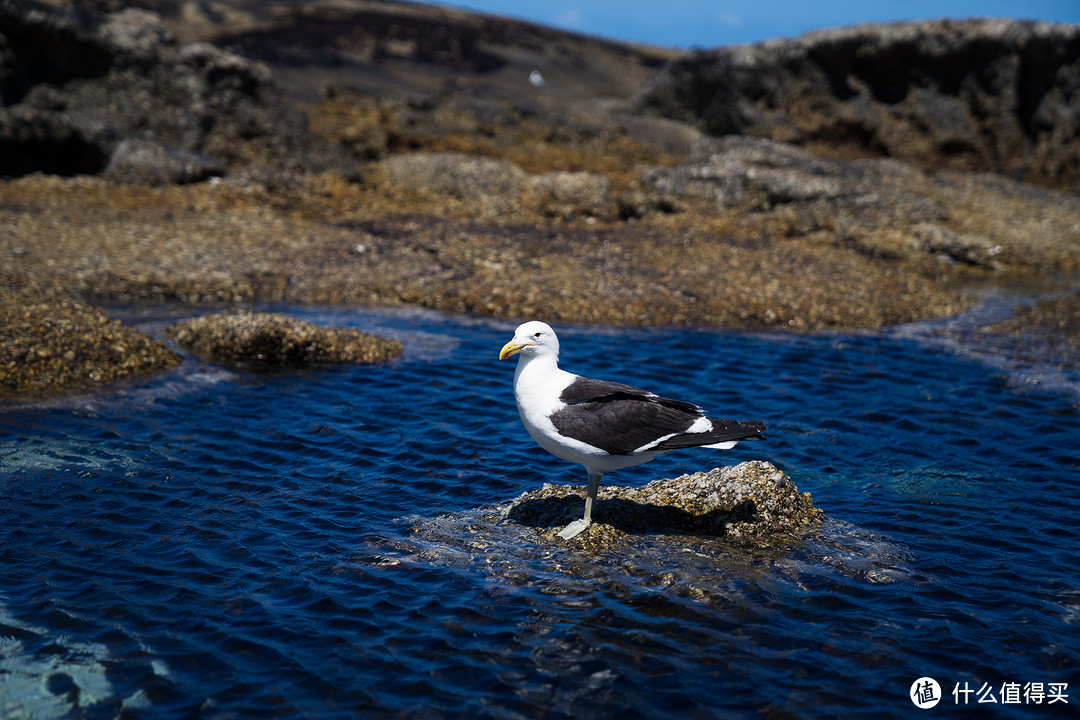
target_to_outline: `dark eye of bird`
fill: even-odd
[[[535,337],[539,338],[541,335],[541,333],[540,332],[536,332],[534,336]]]

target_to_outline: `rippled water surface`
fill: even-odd
[[[404,358],[381,366],[272,371],[223,367],[190,357],[174,372],[116,385],[106,393],[0,409],[0,717],[632,718],[905,716],[915,712],[908,689],[922,675],[939,680],[945,710],[956,710],[955,688],[1001,692],[1008,683],[1067,684],[1068,702],[975,705],[981,716],[1071,717],[1080,703],[1080,543],[1076,498],[1080,476],[1080,387],[1072,376],[1041,378],[936,340],[919,326],[868,334],[782,334],[559,327],[564,367],[698,402],[718,415],[765,419],[770,439],[725,452],[688,450],[606,476],[605,482],[629,484],[762,458],[782,467],[828,516],[824,526],[779,552],[753,557],[695,539],[639,535],[616,553],[588,554],[544,542],[531,530],[499,517],[511,500],[546,481],[582,483],[584,472],[536,449],[518,423],[511,392],[512,364],[495,359],[513,324],[425,313],[292,309],[300,317],[393,335],[405,344]],[[152,331],[167,321],[141,311],[130,315]]]

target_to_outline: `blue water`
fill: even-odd
[[[935,712],[958,710],[954,689],[992,689],[1000,702],[990,708],[971,693],[968,709],[980,717],[1073,717],[1080,702],[1080,544],[1076,495],[1080,481],[1080,384],[1075,376],[1032,371],[938,338],[932,324],[868,333],[781,334],[560,326],[564,367],[690,399],[721,415],[765,419],[770,439],[725,452],[689,450],[606,476],[604,482],[631,484],[753,459],[768,459],[789,474],[826,514],[824,526],[776,552],[744,553],[713,539],[635,535],[619,550],[593,555],[547,542],[502,515],[511,500],[547,481],[582,483],[583,472],[536,449],[518,423],[511,392],[512,364],[495,359],[514,324],[421,312],[292,308],[296,316],[397,336],[406,347],[402,359],[383,365],[273,371],[223,367],[188,356],[178,370],[118,384],[101,393],[0,408],[0,718],[415,718],[646,718],[906,716],[918,712],[907,694],[917,677],[935,677],[944,696]],[[1008,683],[1055,685],[1069,702],[1000,704]],[[153,332],[186,310],[127,310],[127,319]]]

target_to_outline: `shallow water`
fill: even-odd
[[[429,313],[292,308],[296,316],[393,335],[405,345],[404,358],[381,366],[272,371],[222,367],[190,357],[174,372],[119,384],[102,393],[0,409],[0,717],[296,717],[629,718],[901,716],[915,711],[908,689],[922,675],[941,683],[940,713],[962,703],[985,716],[1074,717],[1080,694],[1080,546],[1075,497],[1080,477],[1080,379],[1067,373],[1044,374],[939,338],[931,323],[871,333],[780,334],[560,326],[563,367],[696,401],[717,414],[766,420],[769,440],[728,451],[684,451],[604,477],[606,482],[630,484],[759,458],[784,469],[828,516],[824,526],[778,552],[746,556],[710,540],[637,535],[616,553],[588,554],[550,543],[500,515],[512,499],[546,481],[582,483],[583,472],[536,449],[518,423],[510,389],[513,364],[495,359],[513,324]],[[1042,683],[1046,695],[1037,707],[1029,690],[1013,705],[1000,702],[1011,684]],[[134,309],[124,317],[154,331],[171,313]],[[989,688],[999,703],[977,704]]]

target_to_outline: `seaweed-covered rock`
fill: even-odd
[[[578,216],[612,219],[616,214],[616,203],[611,181],[606,177],[596,173],[580,171],[576,172],[556,171],[541,174],[530,178],[524,193],[524,203],[546,216],[570,219]]]
[[[528,175],[521,167],[511,161],[471,156],[459,153],[416,153],[388,157],[378,163],[377,184],[392,197],[415,199],[439,198],[457,203],[464,209],[482,216],[496,216],[517,210],[521,207],[521,197]]]
[[[401,354],[403,347],[396,341],[349,328],[334,328],[322,327],[281,314],[246,311],[235,311],[199,317],[171,325],[164,331],[179,344],[200,354],[229,361],[284,365],[323,362],[335,363],[352,362],[377,362],[391,359]]]
[[[10,279],[0,284],[0,388],[21,393],[53,389],[66,385],[107,381],[131,374],[171,368],[180,362],[180,358],[158,341],[107,316],[101,311],[65,294],[18,285]]]
[[[463,212],[485,217],[497,217],[527,209],[546,217],[572,218],[576,217],[613,218],[616,214],[616,200],[610,179],[598,173],[557,171],[532,175],[512,161],[452,152],[420,152],[387,157],[379,162],[373,176],[373,184],[390,197],[447,206]]]
[[[639,488],[601,487],[593,514],[593,524],[571,542],[594,548],[609,546],[632,534],[647,533],[719,537],[736,544],[763,544],[790,540],[805,528],[820,523],[824,513],[814,506],[809,494],[801,492],[787,475],[770,463],[763,461],[748,461],[735,466],[653,481]],[[553,542],[564,542],[556,535],[569,521],[579,518],[583,508],[584,488],[576,486],[545,484],[541,489],[521,495],[511,506],[507,517],[520,523],[536,527],[542,536]]]
[[[673,167],[655,166],[644,171],[641,184],[654,206],[676,206],[701,200],[721,211],[782,214],[790,217],[798,233],[824,229],[854,249],[873,256],[918,261],[928,260],[992,270],[1069,267],[1080,254],[1075,231],[1080,202],[1075,194],[1024,184],[994,175],[947,174],[933,177],[901,161],[888,158],[866,158],[848,161],[819,158],[800,146],[743,134],[716,138],[701,138],[693,144],[689,162]],[[979,222],[966,221],[969,207],[978,207]],[[1020,206],[1008,212],[1008,222],[1000,208],[1006,201]],[[949,225],[971,228],[963,231],[949,229]]]

